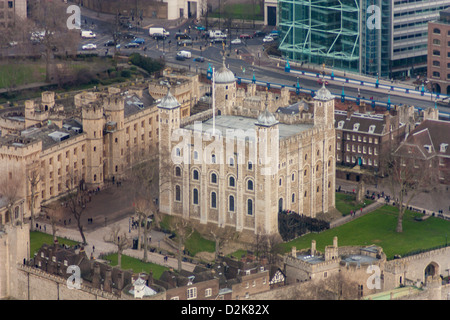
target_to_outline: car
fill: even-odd
[[[97,49],[97,46],[94,44],[90,43],[82,46],[82,50],[92,50]]]
[[[269,42],[273,42],[274,40],[275,39],[271,36],[265,36],[263,40],[263,42],[266,42],[264,43]]]
[[[186,46],[193,45],[193,44],[192,40],[188,39],[184,39],[186,40],[182,40],[177,42],[178,46]]]
[[[160,33],[154,33],[156,34],[152,34],[154,35],[152,36],[154,40],[165,40],[167,38],[164,34]]]
[[[175,39],[180,40],[191,39],[191,37],[187,34],[183,33],[179,33],[179,32],[175,34]]]
[[[238,37],[240,37],[240,39],[251,39],[252,37],[248,34],[242,34]]]
[[[186,59],[187,58],[181,55],[176,54],[178,55],[176,55],[176,60],[185,61]]]
[[[105,46],[114,46],[114,40],[109,40],[105,42],[104,45]]]
[[[127,43],[125,46],[125,48],[138,48],[139,46],[139,44],[134,42],[129,42],[131,43]]]
[[[233,40],[232,39],[231,44],[242,44],[242,40],[238,38],[237,38]]]
[[[207,29],[202,25],[197,25],[196,27],[195,25],[195,29],[200,31],[204,31]]]
[[[134,39],[137,37],[133,34],[129,33],[126,34],[125,35],[124,33],[123,38],[128,39]]]
[[[213,38],[211,41],[211,43],[215,44],[216,43],[225,43],[226,41],[226,39],[220,38]]]
[[[254,32],[253,37],[265,37],[266,35],[266,33],[260,30],[258,30]]]
[[[145,39],[141,38],[136,38],[131,42],[139,44],[143,44],[145,43]]]
[[[195,62],[201,62],[201,63],[205,61],[204,57],[197,57],[192,60]]]

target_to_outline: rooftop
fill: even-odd
[[[247,117],[239,116],[222,115],[215,118],[215,129],[217,133],[217,130],[221,136],[226,136],[228,130],[236,130],[233,132],[236,136],[237,130],[241,130],[244,135],[250,129],[256,130],[255,124],[257,121],[257,119]],[[288,138],[313,127],[313,124],[288,124],[278,123],[279,135],[280,140]],[[202,132],[213,132],[213,119],[211,118],[201,124],[201,128]],[[190,130],[195,130],[195,124],[190,124],[184,128]],[[253,140],[253,137],[246,136],[250,139]]]

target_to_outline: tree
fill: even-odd
[[[172,225],[175,231],[177,238],[178,250],[177,254],[178,260],[178,272],[181,272],[182,268],[182,259],[184,247],[184,244],[189,237],[191,236],[194,231],[194,230],[191,226],[189,221],[180,217],[173,217],[172,221]]]
[[[57,206],[57,205],[54,201],[53,203],[49,203],[51,204],[41,206],[41,208],[44,212],[50,219],[50,223],[52,228],[52,236],[55,241],[56,239],[56,233],[58,230],[57,225],[57,221],[56,212],[58,211]]]
[[[215,260],[217,261],[218,258],[220,253],[228,242],[228,241],[233,240],[233,238],[236,234],[236,232],[231,228],[226,227],[224,228],[219,227],[217,228],[213,228],[210,230],[210,234],[211,234],[215,242]]]
[[[431,191],[435,186],[439,184],[438,179],[438,175],[436,162],[433,157],[428,157],[422,153],[415,152],[416,148],[405,143],[401,143],[398,147],[389,152],[382,157],[382,165],[384,169],[385,179],[388,185],[389,190],[395,204],[398,209],[398,216],[396,230],[399,233],[403,232],[403,219],[405,211],[409,207],[412,200],[418,195],[422,193]]]
[[[280,245],[282,241],[281,237],[277,234],[258,234],[255,239],[255,244],[254,242],[255,249],[255,253],[256,257],[260,260],[262,258],[266,258],[269,264],[274,264],[277,262],[279,254],[282,254],[282,249]]]
[[[117,246],[118,260],[118,267],[121,268],[121,258],[124,250],[128,249],[131,245],[131,239],[128,238],[127,235],[126,231],[121,231],[120,226],[118,225],[114,225],[110,227],[111,231],[108,235],[104,237],[105,242],[111,243]]]
[[[5,202],[7,209],[5,218],[5,222],[12,222],[13,218],[12,213],[12,209],[15,203],[22,198],[23,182],[20,177],[18,170],[14,172],[9,172],[8,175],[4,176],[0,182],[0,198]]]
[[[62,199],[63,204],[66,208],[69,213],[74,217],[77,223],[77,227],[79,231],[82,238],[82,242],[85,246],[87,244],[83,229],[82,218],[86,210],[86,204],[89,197],[87,191],[83,188],[82,184],[78,184],[78,178],[71,173],[70,173],[66,182],[67,195]]]
[[[67,28],[67,22],[68,16],[66,13],[67,5],[61,2],[55,1],[43,1],[35,0],[29,2],[30,14],[30,19],[34,24],[34,30],[30,40],[37,42],[41,49],[41,54],[45,57],[46,69],[46,82],[50,82],[52,79],[50,66],[54,64],[55,54],[66,55],[69,53],[76,52],[76,47],[80,37],[79,30]]]
[[[38,191],[37,192],[38,185],[41,179],[39,167],[37,161],[34,161],[27,170],[28,174],[27,175],[27,181],[29,186],[30,194],[30,205],[31,225],[30,230],[32,231],[34,230],[35,222],[35,214],[34,210],[36,205],[35,202]]]

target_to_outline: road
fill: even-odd
[[[121,39],[119,52],[124,55],[128,55],[132,53],[137,52],[156,59],[164,58],[166,62],[182,66],[192,71],[206,71],[209,65],[218,69],[222,64],[223,48],[222,44],[212,44],[206,39],[201,39],[201,32],[194,29],[193,23],[189,21],[177,27],[166,27],[172,34],[164,41],[157,41],[148,36],[148,28],[134,28],[130,30],[122,29],[121,33],[130,33],[137,37],[145,39],[145,43],[136,48],[130,49],[123,48],[131,39]],[[302,88],[315,91],[321,87],[317,78],[292,73],[284,72],[284,65],[277,65],[277,61],[269,59],[264,53],[263,37],[244,40],[244,44],[230,45],[229,39],[225,48],[227,66],[238,77],[246,78],[251,80],[254,74],[257,81],[275,83],[290,87],[295,87],[298,80]],[[410,105],[420,108],[429,108],[435,107],[435,96],[424,96],[409,94],[397,89],[393,91],[386,88],[376,88],[354,84],[347,84],[342,81],[328,80],[327,88],[337,97],[341,96],[343,89],[346,97],[359,97],[364,101],[371,102],[370,98],[381,104],[386,104],[390,98],[391,105]],[[97,44],[97,49],[92,51],[100,55],[113,54],[115,47],[105,47],[104,43],[112,39],[111,22],[91,16],[89,18],[82,16],[82,30],[93,30],[98,36],[94,39],[83,39],[79,45],[80,52],[87,52],[80,49],[83,45],[89,43]],[[187,30],[193,41],[193,45],[185,47],[178,46],[174,36],[176,32]],[[193,58],[182,61],[176,60],[176,54],[181,49],[190,51]],[[243,32],[251,35],[254,30],[243,30],[239,33],[233,30],[230,39],[236,39]],[[206,61],[202,63],[192,61],[197,56],[203,56]],[[450,114],[450,108],[438,106],[441,111]],[[392,85],[411,87],[411,85],[396,83]],[[321,72],[317,68],[314,72]],[[350,78],[354,75],[346,75]]]

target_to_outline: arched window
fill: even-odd
[[[234,165],[234,159],[235,158],[231,157],[229,159],[229,164],[232,168]]]
[[[235,211],[234,196],[230,195],[229,198],[229,211],[233,211],[233,212]]]
[[[295,175],[293,172],[291,177],[292,179],[293,182],[295,179]]]
[[[199,158],[199,156],[198,151],[194,151],[194,160],[198,160]]]
[[[215,154],[212,154],[211,157],[211,163],[214,164],[216,163],[216,158]]]
[[[231,187],[235,187],[235,178],[232,176],[230,176],[229,179],[229,186]]]
[[[97,175],[95,173],[94,175],[94,181],[98,180],[97,179]]]
[[[217,193],[213,192],[211,194],[211,206],[212,208],[216,208],[217,207],[216,198],[216,194]]]
[[[181,201],[181,189],[179,185],[176,185],[175,190],[175,200],[177,201]]]
[[[440,34],[441,33],[440,29],[436,28],[434,28],[433,31],[434,34]]]
[[[179,156],[177,157],[181,156],[181,150],[178,148],[176,148],[176,156]]]
[[[249,215],[253,215],[253,203],[252,199],[248,199],[247,202],[247,214]]]
[[[193,170],[193,179],[195,180],[199,180],[199,174],[198,170]]]
[[[194,188],[193,191],[193,203],[194,205],[198,205],[199,201],[198,189]]]
[[[15,219],[19,219],[19,208],[20,207],[16,206],[14,212],[14,217]]]
[[[211,176],[211,183],[217,183],[217,175],[214,173],[212,173]]]
[[[295,201],[295,193],[293,193],[292,196],[292,203],[296,202]]]
[[[180,167],[176,167],[175,170],[175,175],[178,177],[182,176],[181,175],[181,168]]]
[[[252,180],[248,180],[247,185],[247,189],[249,190],[253,190],[253,181]]]

